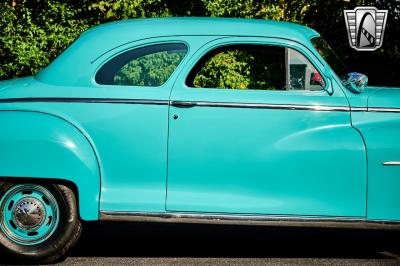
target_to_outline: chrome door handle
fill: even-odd
[[[186,101],[170,101],[170,105],[176,107],[184,108],[188,108],[196,106],[196,102]]]

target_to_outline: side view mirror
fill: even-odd
[[[360,73],[354,72],[350,72],[352,73],[347,74],[345,78],[342,81],[343,85],[352,92],[357,94],[362,92],[364,90],[368,83],[368,77],[365,75]]]

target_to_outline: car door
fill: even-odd
[[[366,154],[361,136],[351,125],[348,101],[341,90],[330,76],[327,67],[307,49],[298,43],[275,39],[238,37],[221,39],[209,44],[198,51],[176,81],[170,99],[168,158],[167,211],[308,216],[365,217],[366,193]]]

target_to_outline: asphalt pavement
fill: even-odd
[[[400,265],[400,232],[392,231],[320,229],[310,228],[287,228],[273,227],[210,225],[176,224],[106,222],[108,223],[84,223],[84,232],[79,242],[65,260],[61,261],[56,265],[153,265],[183,266],[197,265],[230,265],[234,266],[259,265],[355,265]],[[0,257],[0,264],[5,262]]]

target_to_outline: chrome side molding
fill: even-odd
[[[300,110],[321,111],[332,111],[349,112],[350,108],[346,106],[336,106],[314,105],[306,105],[284,104],[275,104],[253,103],[249,103],[227,102],[217,102],[195,101],[187,101],[173,100],[175,101],[170,101],[170,105],[176,107],[196,107],[194,106],[203,107],[219,107],[238,108],[242,108],[265,109],[271,109],[294,110]]]
[[[54,97],[30,97],[28,98],[10,98],[0,99],[0,103],[102,103],[125,104],[139,104],[162,105],[168,105],[170,101],[164,100],[158,100],[138,99],[134,99],[112,98],[76,98]]]
[[[218,102],[196,101],[189,101],[173,100],[169,102],[171,106],[183,108],[196,107],[217,107],[240,108],[267,109],[295,110],[323,111],[352,112],[387,112],[396,113],[400,112],[400,108],[394,108],[372,107],[359,107],[337,106],[313,105],[280,104],[254,103],[223,102]]]
[[[217,214],[203,213],[205,214],[193,213],[169,212],[152,213],[138,212],[122,212],[100,211],[100,220],[105,221],[125,221],[148,222],[185,223],[208,224],[250,225],[261,226],[301,227],[339,228],[368,229],[387,229],[400,230],[400,221],[368,221],[360,217],[329,217],[329,218],[309,216],[301,217],[278,216],[260,215],[237,215]]]
[[[10,98],[0,99],[0,103],[97,103],[120,104],[139,104],[162,105],[172,105],[170,106],[185,108],[198,106],[199,107],[217,107],[240,108],[269,109],[318,111],[355,112],[379,112],[400,113],[400,108],[366,107],[331,106],[321,105],[307,105],[285,104],[250,103],[226,102],[189,101],[172,100],[174,101],[162,100],[136,99],[112,98],[79,98],[57,97],[30,97],[26,98]]]
[[[382,165],[387,166],[400,166],[400,161],[386,161],[388,162],[383,162]]]
[[[367,112],[368,110],[368,108],[366,107],[350,107],[352,113],[353,112]]]
[[[368,112],[385,112],[396,113],[400,112],[400,108],[391,108],[375,107],[368,107]]]

